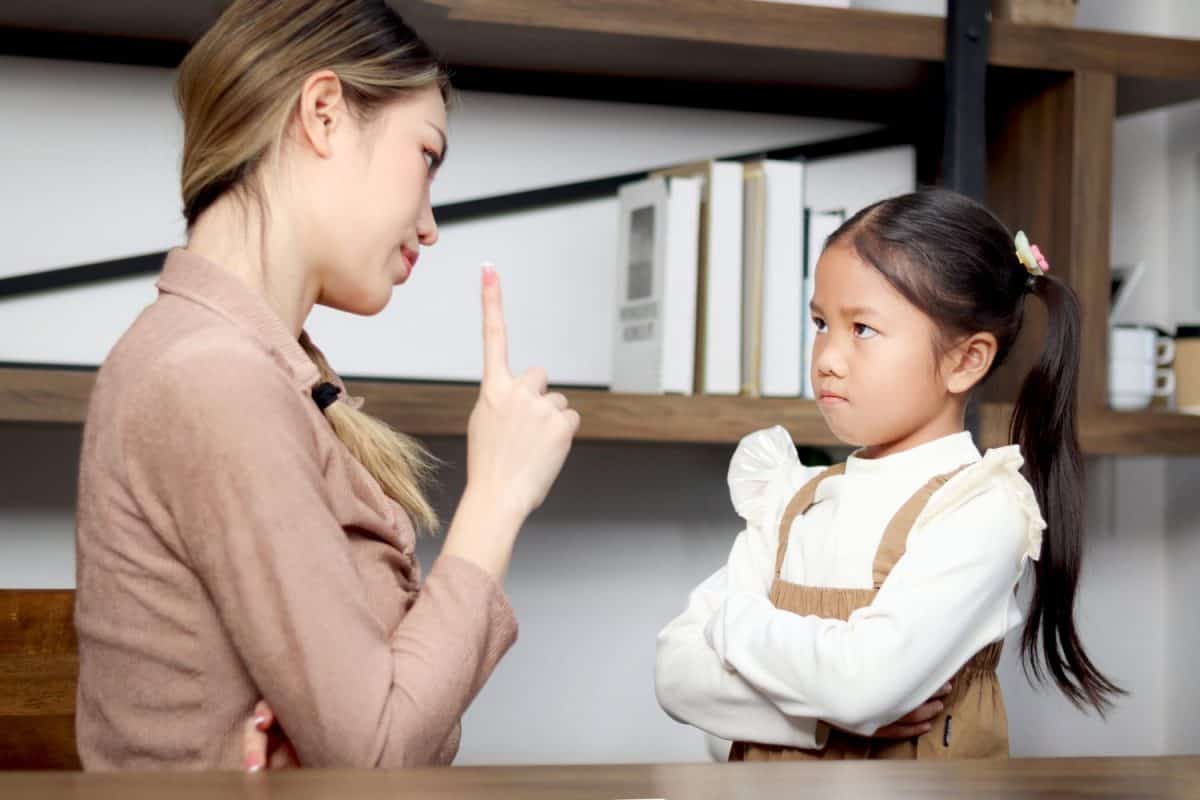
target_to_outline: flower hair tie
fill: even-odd
[[[1049,263],[1037,245],[1031,244],[1023,231],[1018,231],[1014,239],[1017,258],[1029,274],[1026,285],[1026,291],[1033,292],[1036,288],[1036,279],[1045,275],[1050,269]]]

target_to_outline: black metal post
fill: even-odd
[[[987,176],[986,119],[986,76],[990,26],[988,0],[948,0],[947,11],[945,57],[944,130],[944,180],[947,187],[981,202],[985,201]],[[977,397],[973,397],[967,406],[965,424],[978,443],[980,433],[980,415]]]
[[[986,190],[986,133],[985,104],[987,59],[989,43],[989,27],[988,0],[948,0],[948,14],[946,26],[944,115],[944,166],[946,187],[983,202]]]

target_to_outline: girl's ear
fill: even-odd
[[[987,376],[997,353],[997,340],[991,333],[981,332],[972,335],[961,342],[948,353],[943,363],[943,374],[946,384],[947,390],[953,394],[966,394]]]

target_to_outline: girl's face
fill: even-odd
[[[818,405],[832,432],[845,443],[865,447],[870,458],[904,450],[962,429],[962,398],[943,377],[947,359],[939,358],[935,349],[937,330],[933,320],[906,299],[873,267],[861,259],[849,243],[838,243],[826,249],[818,263],[812,304],[815,340],[811,372]]]
[[[434,86],[385,106],[375,117],[364,123],[351,113],[332,111],[333,126],[329,136],[329,157],[320,162],[314,194],[308,199],[307,230],[298,232],[305,239],[318,289],[317,303],[366,316],[380,312],[391,298],[393,287],[410,279],[422,247],[435,244],[438,234],[430,202],[430,186],[446,151],[447,114],[441,92]]]

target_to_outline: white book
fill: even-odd
[[[737,395],[741,384],[743,202],[742,165],[737,162],[706,161],[669,168],[656,174],[672,177],[699,177],[703,179],[698,317],[696,390],[708,394]]]
[[[668,188],[668,239],[666,251],[664,286],[663,392],[689,395],[693,393],[695,382],[695,355],[698,290],[702,180],[697,178],[670,178]]]
[[[761,392],[764,396],[799,397],[802,390],[803,319],[796,309],[804,302],[804,228],[803,221],[805,164],[798,162],[776,161],[763,161],[766,192],[762,281]]]
[[[916,151],[912,145],[898,145],[806,161],[805,186],[805,208],[817,211],[839,210],[845,213],[848,218],[863,208],[885,198],[914,191],[916,187]]]
[[[670,393],[690,394],[694,385],[696,299],[699,251],[701,180],[697,178],[669,178],[658,176],[622,186],[618,194],[620,212],[612,377],[611,389],[615,392],[655,394]]]
[[[816,331],[811,310],[811,304],[815,290],[815,282],[818,262],[828,237],[840,227],[847,217],[842,211],[808,211],[807,221],[805,269],[802,313],[804,336],[804,354],[802,363],[803,383],[803,398],[816,399],[812,377],[813,355]]]
[[[804,163],[789,161],[759,160],[744,164],[744,212],[742,390],[746,396],[800,396],[802,389],[802,357],[803,321],[798,311],[803,301],[804,249],[803,191]]]

